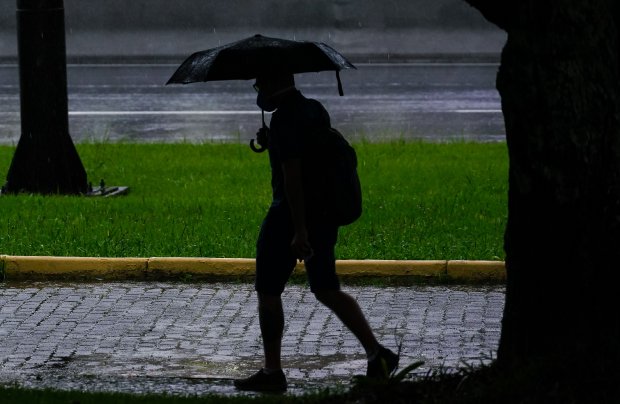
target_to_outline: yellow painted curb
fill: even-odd
[[[190,275],[211,276],[250,276],[255,274],[255,260],[242,258],[192,258],[162,257],[153,257],[148,260],[148,272],[149,276],[162,277]]]
[[[5,276],[5,272],[4,272],[6,256],[4,255],[0,255],[0,281],[4,280]]]
[[[447,274],[448,278],[457,281],[461,280],[472,281],[487,281],[491,280],[498,281],[505,281],[506,277],[505,264],[501,261],[465,261],[453,260],[447,262]]]
[[[444,275],[446,271],[446,261],[440,260],[430,260],[426,261],[410,260],[337,260],[337,274],[344,276],[409,276],[432,277],[438,277]]]
[[[96,280],[140,280],[168,278],[177,279],[187,276],[194,278],[225,277],[246,277],[253,276],[255,272],[255,259],[243,258],[198,258],[186,257],[118,258],[28,256],[16,256],[0,255],[0,274],[4,273],[4,278],[10,280],[69,279]],[[456,282],[505,281],[506,277],[504,262],[500,261],[390,260],[336,260],[337,273],[343,277],[395,277],[404,276],[443,279]],[[295,269],[295,274],[303,274],[305,267],[301,262]]]
[[[40,256],[4,256],[4,271],[6,279],[15,280],[26,280],[45,278],[86,278],[94,280],[98,278],[104,279],[143,279],[147,268],[147,258],[128,258],[64,257]]]

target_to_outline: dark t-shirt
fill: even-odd
[[[328,113],[320,102],[305,97],[296,89],[283,99],[280,106],[273,114],[271,119],[268,146],[272,177],[271,181],[273,194],[272,207],[278,206],[286,201],[284,186],[284,179],[282,171],[282,163],[288,160],[297,158],[302,159],[307,158],[306,153],[312,141],[311,137],[318,129],[330,127],[330,118]]]

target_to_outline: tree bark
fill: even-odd
[[[68,110],[63,0],[18,0],[17,5],[20,77],[21,124],[22,132],[7,177],[7,182],[2,191],[10,193],[26,192],[48,194],[52,193],[73,194],[85,193],[87,189],[87,179],[85,170],[69,134],[68,125]]]
[[[506,1],[466,0],[508,33],[497,78],[497,87],[501,96],[510,162],[508,219],[505,237],[507,276],[506,300],[497,362],[509,366],[523,359],[546,358],[578,358],[585,365],[598,365],[603,358],[620,358],[620,330],[619,299],[611,279],[620,266],[620,120],[619,7],[614,0],[550,0]],[[498,11],[502,4],[509,10],[508,14]]]

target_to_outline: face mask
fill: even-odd
[[[259,92],[257,96],[256,105],[257,103],[258,107],[265,111],[269,112],[273,112],[277,109],[277,105],[268,99],[267,98],[263,93]]]

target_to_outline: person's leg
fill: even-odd
[[[332,310],[343,323],[358,339],[366,352],[368,360],[367,376],[375,378],[386,378],[398,367],[398,356],[378,342],[359,305],[351,296],[340,290],[340,284],[336,273],[334,249],[337,238],[337,228],[324,227],[312,235],[311,245],[313,245],[315,254],[312,258],[306,261],[306,270],[312,291],[320,302]]]
[[[264,353],[264,365],[259,371],[248,377],[235,380],[234,384],[237,389],[249,391],[285,391],[287,387],[286,377],[281,366],[281,343],[284,326],[284,320],[282,304],[280,294],[265,293],[258,291],[258,309],[260,328],[262,337]]]
[[[264,351],[264,366],[268,371],[281,369],[281,343],[284,327],[284,318],[281,297],[258,292],[258,307],[259,319]]]
[[[290,249],[290,244],[293,232],[289,209],[285,206],[270,209],[261,227],[257,243],[256,270],[255,288],[258,296],[258,313],[265,357],[265,369],[272,370],[281,368],[280,354],[281,350],[281,341],[284,328],[284,318],[281,297],[286,283],[296,264],[296,260]]]
[[[249,377],[235,380],[234,384],[237,389],[251,391],[285,391],[287,387],[286,377],[281,366],[281,343],[284,326],[284,320],[282,303],[280,295],[281,291],[262,292],[258,289],[258,309],[260,328],[262,337],[264,354],[264,366],[257,372]]]
[[[358,304],[351,296],[340,290],[340,283],[336,273],[335,260],[335,247],[338,235],[338,228],[333,226],[316,224],[311,228],[310,241],[314,249],[314,256],[306,262],[306,270],[311,289],[318,300],[333,311],[344,324],[359,340],[368,355],[372,355],[380,346]]]
[[[332,310],[343,323],[358,339],[369,356],[373,354],[379,349],[380,345],[376,338],[358,304],[350,295],[340,290],[325,290],[323,291],[316,291],[315,295],[319,301]]]
[[[375,378],[386,379],[398,366],[399,356],[383,346],[378,342],[358,304],[351,296],[339,290],[323,290],[321,291],[315,291],[315,295],[319,301],[332,310],[345,325],[359,340],[366,352],[368,359],[367,376]]]
[[[287,281],[296,264],[296,260],[290,251],[290,241],[292,237],[292,233],[288,210],[276,209],[270,209],[262,225],[257,244],[256,269],[255,289],[258,296],[258,313],[265,357],[264,367],[254,374],[246,378],[235,380],[234,384],[238,389],[256,391],[283,391],[287,389],[286,377],[282,370],[280,357],[284,320],[281,296]]]

